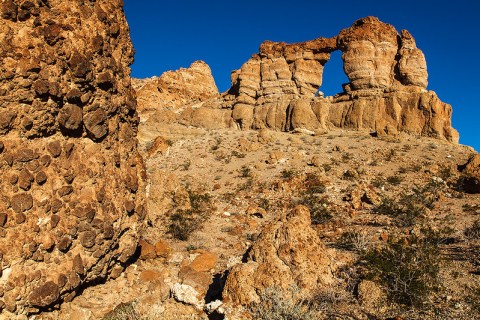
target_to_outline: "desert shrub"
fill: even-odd
[[[370,250],[365,254],[363,258],[367,263],[367,278],[379,282],[385,286],[392,300],[398,303],[411,306],[420,306],[427,298],[430,293],[438,287],[439,259],[439,251],[438,244],[430,239],[413,236],[406,239],[397,239],[391,240],[384,246],[380,248]]]
[[[307,174],[304,183],[305,191],[301,193],[300,199],[296,202],[309,208],[310,212],[311,220],[313,224],[322,224],[332,219],[333,215],[330,213],[328,199],[321,194],[325,193],[326,189],[325,183],[321,180],[319,176],[315,174]]]
[[[388,153],[386,154],[385,159],[387,161],[392,161],[393,159],[397,154],[397,153],[396,149],[390,149]]]
[[[294,170],[288,169],[289,170],[285,169],[281,171],[281,177],[284,179],[290,179],[294,177],[298,173]]]
[[[251,168],[248,168],[250,167],[244,165],[244,167],[243,165],[240,172],[241,177],[245,178],[250,177],[251,173]]]
[[[381,203],[375,208],[375,213],[392,216],[396,221],[399,226],[412,226],[418,218],[422,217],[427,209],[432,209],[436,201],[438,200],[440,193],[444,186],[445,185],[440,182],[433,180],[430,183],[422,187],[414,186],[409,190],[405,190],[401,192],[400,197],[396,200],[387,196],[384,196]]]
[[[246,154],[238,152],[237,150],[233,150],[231,153],[231,157],[232,156],[239,158],[245,158],[246,156]]]
[[[347,162],[353,159],[353,154],[348,152],[344,152],[343,154],[342,152],[342,160],[343,162]]]
[[[304,183],[306,189],[308,193],[317,194],[326,192],[326,187],[325,182],[317,175],[312,173],[308,173],[306,177]]]
[[[353,231],[349,232],[344,232],[340,239],[340,245],[345,248],[360,253],[366,252],[370,248],[371,244],[371,240],[367,233],[358,231]]]
[[[187,190],[190,203],[190,209],[175,209],[170,215],[170,221],[167,232],[173,236],[176,239],[184,241],[188,239],[191,233],[202,226],[203,222],[207,219],[208,213],[213,210],[213,206],[210,195],[206,193],[196,193],[190,190]]]
[[[342,315],[341,304],[347,304],[354,300],[353,294],[340,285],[328,285],[326,286],[319,286],[319,287],[314,294],[311,300],[315,307],[317,309],[328,319],[344,319],[338,316]]]
[[[480,239],[480,220],[476,220],[471,227],[467,228],[464,233],[467,238],[472,239]]]
[[[325,198],[321,198],[318,194],[308,193],[308,192],[303,194],[299,201],[297,203],[305,206],[309,208],[312,224],[322,224],[332,219],[333,217],[328,206],[328,202]]]
[[[342,176],[342,179],[347,180],[355,180],[359,178],[359,174],[356,170],[352,169],[349,169],[344,172]]]
[[[211,148],[211,151],[215,151],[219,149],[222,142],[222,139],[218,137],[217,138],[216,136],[215,141]]]
[[[132,303],[122,303],[114,308],[114,310],[108,313],[103,319],[104,320],[143,320],[144,318],[140,316],[138,312],[135,309]]]
[[[263,320],[309,320],[318,318],[317,312],[311,303],[308,302],[304,299],[298,298],[298,292],[283,292],[282,289],[271,287],[262,291],[259,296],[260,300],[259,303],[250,306],[250,310],[254,319]],[[292,289],[289,291],[297,291],[299,290]]]
[[[403,177],[396,175],[395,175],[387,178],[387,182],[392,185],[400,185],[403,181],[404,180]]]

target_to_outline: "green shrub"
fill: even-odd
[[[203,222],[207,219],[209,213],[213,210],[213,206],[210,195],[206,193],[195,193],[190,190],[187,190],[191,208],[186,210],[180,209],[175,209],[170,215],[170,221],[167,232],[173,236],[176,239],[184,241],[188,239],[191,233],[202,226]]]
[[[375,281],[382,283],[386,288],[392,300],[398,303],[411,306],[420,306],[427,298],[430,293],[438,287],[439,257],[439,249],[437,243],[426,238],[421,238],[413,236],[405,239],[390,240],[387,245],[379,249],[374,249],[367,252],[363,258],[367,263],[368,272],[367,277]]]
[[[297,203],[306,206],[310,211],[310,215],[312,224],[322,224],[334,218],[329,209],[328,205],[329,205],[325,198],[321,198],[316,194],[309,193],[305,193],[300,199]]]
[[[294,177],[298,173],[294,170],[290,170],[284,169],[281,173],[281,177],[284,179],[290,179]]]
[[[400,195],[399,199],[395,200],[387,196],[383,197],[381,204],[374,209],[376,213],[391,216],[394,218],[399,226],[410,226],[414,224],[418,218],[422,217],[427,209],[432,209],[435,203],[438,199],[440,190],[445,186],[433,180],[432,182],[422,187],[414,186],[409,190],[404,190]]]

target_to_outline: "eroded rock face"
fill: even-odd
[[[197,61],[192,63],[189,68],[182,68],[176,71],[170,71],[166,72],[157,78],[143,79],[134,79],[133,83],[137,93],[138,107],[140,111],[157,110],[159,107],[175,109],[192,103],[202,102],[219,95],[218,91],[209,66],[204,61]]]
[[[325,133],[332,127],[359,129],[375,131],[379,134],[396,135],[400,132],[443,139],[454,142],[458,141],[458,133],[451,126],[451,106],[441,101],[432,90],[427,92],[428,76],[425,58],[411,34],[404,29],[400,35],[393,26],[382,22],[373,16],[357,20],[352,26],[341,31],[338,36],[331,38],[320,38],[307,42],[291,44],[266,41],[260,47],[260,52],[254,55],[238,70],[232,72],[232,88],[222,95],[222,99],[211,100],[193,110],[187,110],[173,120],[183,124],[209,128],[225,128],[234,124],[239,129],[258,129],[267,128],[281,131],[304,130],[317,133]],[[344,70],[350,82],[343,86],[344,91],[333,97],[325,97],[318,91],[323,81],[323,69],[332,52],[337,50],[343,51]],[[184,90],[177,88],[177,92]]]
[[[2,305],[11,313],[33,313],[65,300],[71,300],[80,286],[109,276],[111,270],[126,262],[136,249],[137,233],[144,215],[143,202],[142,161],[136,149],[136,128],[138,123],[135,95],[130,83],[129,66],[133,60],[133,50],[120,0],[76,1],[17,1],[8,0],[0,2],[0,174],[3,178],[0,184],[0,214],[2,221],[0,232],[0,256],[3,273],[0,283]]]
[[[264,229],[248,254],[247,262],[234,266],[229,275],[223,293],[224,300],[234,304],[248,305],[253,302],[258,302],[261,291],[267,288],[278,288],[287,291],[293,286],[300,288],[305,293],[311,292],[320,286],[333,282],[332,265],[327,249],[311,226],[310,212],[305,206],[297,206],[286,218],[269,225]]]

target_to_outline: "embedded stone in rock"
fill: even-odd
[[[33,198],[31,194],[25,193],[20,193],[14,195],[11,200],[12,209],[17,213],[21,213],[29,210],[32,209],[33,205]]]
[[[0,290],[0,294],[9,312],[28,314],[71,299],[81,286],[87,286],[109,278],[111,273],[119,274],[119,270],[134,253],[142,227],[140,215],[126,213],[124,205],[129,200],[128,208],[140,208],[144,198],[144,180],[138,178],[143,172],[143,163],[137,150],[136,131],[139,120],[135,111],[136,103],[131,84],[129,66],[133,61],[133,50],[123,10],[123,1],[38,1],[2,0],[0,4],[0,56],[1,73],[0,80],[0,139],[5,148],[0,155],[4,165],[0,165],[0,199],[0,224],[4,212],[8,229],[0,230],[0,251],[3,255],[2,261],[9,261],[9,279],[22,279],[28,274],[28,280],[15,283],[9,280],[8,290]],[[135,189],[134,197],[124,183],[126,176],[125,171],[129,174],[130,187]],[[97,189],[105,190],[100,202],[96,199]],[[7,318],[17,317],[8,313]]]
[[[22,162],[28,162],[34,159],[35,159],[35,155],[32,149],[26,148],[21,148],[16,154],[16,160]]]
[[[18,6],[11,0],[4,0],[1,6],[1,17],[4,19],[15,21],[17,17],[18,11]]]
[[[70,104],[66,104],[60,111],[58,117],[58,121],[61,126],[66,129],[74,131],[79,129],[82,123],[83,115],[82,108],[76,105]]]
[[[2,109],[0,113],[0,133],[1,133],[10,128],[11,125],[16,116],[16,115],[14,112],[7,110]]]
[[[31,186],[31,184],[34,180],[34,176],[33,175],[29,170],[25,169],[23,169],[20,173],[18,180],[18,184],[21,189],[25,190],[29,190]]]
[[[96,139],[100,139],[106,136],[108,132],[108,127],[105,122],[107,119],[107,114],[102,109],[97,109],[96,111],[89,113],[84,116],[84,121],[86,130]]]
[[[32,306],[40,307],[44,307],[48,306],[57,301],[59,297],[59,293],[60,293],[58,285],[51,281],[49,281],[41,286],[33,290],[29,297],[29,301]]]

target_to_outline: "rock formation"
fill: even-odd
[[[159,77],[154,77],[150,79],[134,79],[133,84],[137,92],[138,110],[143,112],[153,109],[157,109],[159,105],[165,108],[169,108],[174,110],[185,105],[204,101],[219,95],[219,93],[209,67],[204,61],[197,61],[192,63],[189,68],[182,68],[176,71],[170,71],[166,72]]]
[[[191,117],[188,110],[185,117],[177,115],[176,119],[183,119],[183,124],[212,128],[223,128],[234,125],[242,129],[257,129],[266,128],[283,131],[302,130],[324,133],[333,127],[375,131],[379,134],[395,135],[401,132],[443,139],[454,142],[458,142],[458,133],[451,126],[451,106],[441,101],[433,91],[427,91],[428,78],[425,57],[410,33],[404,29],[400,35],[395,28],[371,16],[357,21],[349,28],[342,30],[337,37],[329,38],[319,38],[311,41],[293,44],[265,42],[260,46],[260,52],[247,61],[240,69],[232,72],[232,87],[220,99],[208,100],[206,109],[199,105],[195,111],[200,117]],[[344,63],[344,70],[350,82],[343,86],[344,91],[333,97],[325,97],[318,91],[322,84],[324,66],[328,61],[332,52],[341,49]],[[205,117],[215,117],[216,121],[206,122]]]
[[[138,109],[141,113],[142,120],[165,124],[172,123],[180,123],[187,126],[192,125],[199,127],[210,128],[223,128],[232,127],[231,110],[223,108],[224,102],[221,98],[210,70],[209,66],[203,61],[196,61],[188,68],[182,68],[176,71],[170,71],[166,72],[159,77],[155,77],[148,79],[134,79],[133,84],[137,93]]]
[[[13,312],[28,314],[44,310],[61,301],[70,301],[80,288],[98,280],[118,276],[123,266],[136,250],[137,234],[144,216],[142,182],[143,163],[137,151],[136,140],[137,117],[135,94],[130,82],[129,67],[133,60],[133,49],[120,0],[62,1],[38,1],[2,0],[0,6],[0,174],[3,178],[0,184],[0,261],[1,265],[0,292],[0,308]]]
[[[463,175],[460,180],[460,187],[468,193],[476,194],[480,193],[480,154],[476,153],[471,156],[465,164],[460,166],[459,168]]]
[[[236,304],[246,305],[259,301],[259,295],[264,289],[273,288],[286,291],[293,286],[300,288],[305,293],[311,293],[320,286],[333,282],[332,269],[333,263],[331,262],[326,248],[312,228],[309,210],[303,206],[297,206],[286,218],[275,222],[267,226],[262,232],[248,254],[247,262],[234,266],[229,275],[223,293],[224,300]]]

